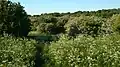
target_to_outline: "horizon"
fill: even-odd
[[[41,0],[42,1],[38,0],[34,1],[35,0],[11,0],[9,1],[16,2],[20,2],[22,6],[26,7],[24,8],[27,13],[27,14],[32,15],[38,15],[46,13],[55,13],[53,12],[61,13],[65,13],[69,12],[71,13],[79,11],[95,11],[105,9],[116,9],[120,8],[120,0],[115,0],[117,1],[111,0],[99,0],[101,1],[97,0],[89,0],[91,1],[87,0],[82,0],[80,1],[76,0],[72,1],[74,0],[71,0],[67,1],[69,0],[63,1],[64,0],[59,1],[51,0],[43,0],[45,1]]]

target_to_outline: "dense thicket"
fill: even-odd
[[[117,25],[119,24],[119,20],[115,20],[119,17],[120,10],[119,8],[117,9],[108,9],[104,10],[106,9],[95,11],[80,11],[72,13],[68,12],[69,13],[55,13],[43,14],[39,15],[29,16],[31,20],[32,26],[32,30],[35,31],[42,33],[51,34],[60,34],[62,33],[67,34],[71,36],[75,36],[79,34],[91,35],[94,36],[106,34],[110,34],[114,32],[119,30]],[[117,28],[116,30],[114,29]]]
[[[10,1],[4,0],[0,0],[0,34],[7,33],[8,33],[12,35],[19,36],[27,36],[27,35],[30,30],[30,25],[29,21],[30,21],[28,18],[27,14],[24,9],[24,7],[19,4],[21,3],[14,3]]]
[[[69,39],[69,37],[67,36],[62,36],[59,41],[55,42],[52,42],[51,45],[46,47],[45,49],[46,53],[43,55],[48,58],[50,58],[46,60],[46,62],[45,67],[67,67],[65,66],[70,67],[119,67],[120,65],[119,66],[120,60],[120,35],[113,34],[111,35],[102,37],[98,37],[94,38],[90,36],[85,37],[83,36],[78,36],[77,38],[73,39]]]
[[[119,67],[120,60],[119,57],[119,47],[120,41],[119,43],[120,38],[118,37],[120,37],[118,33],[120,33],[120,9],[109,9],[107,10],[89,11],[80,11],[73,13],[52,13],[39,15],[29,16],[30,20],[31,18],[32,28],[32,34],[34,31],[34,34],[37,33],[37,35],[42,34],[60,35],[58,36],[65,35],[61,37],[60,36],[58,41],[55,41],[51,42],[49,46],[48,45],[43,49],[46,49],[42,51],[44,51],[43,56],[45,59],[45,64],[42,66],[47,67],[88,67]]]
[[[114,19],[110,18],[108,19],[100,17],[94,16],[86,16],[82,15],[82,16],[77,17],[65,16],[61,17],[47,16],[48,17],[44,16],[46,17],[41,16],[43,17],[39,17],[35,20],[37,21],[33,21],[31,22],[33,26],[32,25],[32,30],[40,33],[51,34],[60,34],[62,33],[67,34],[71,36],[75,36],[79,34],[91,35],[94,36],[98,35],[109,34],[113,32],[112,25],[115,23],[112,23],[112,20]]]
[[[33,67],[35,63],[34,62],[35,58],[35,54],[36,50],[35,45],[38,43],[34,40],[29,40],[25,38],[24,39],[20,38],[18,38],[10,36],[6,36],[2,37],[0,35],[0,67]]]
[[[34,16],[29,15],[25,12],[24,7],[19,4],[21,3],[15,3],[8,0],[0,0],[0,36],[1,34],[0,38],[0,67],[34,67],[34,63],[36,63],[35,65],[39,67],[42,67],[38,64],[42,64],[41,58],[44,59],[45,63],[44,65],[43,63],[43,67],[95,67],[120,67],[120,38],[120,9],[106,9],[95,11],[78,11],[73,13],[67,12],[69,13],[56,13],[58,12],[52,13],[47,13],[39,15],[32,15]],[[33,39],[35,39],[40,42],[36,42],[35,40],[28,39],[23,37],[21,38],[11,36],[11,35],[18,36],[29,36],[31,35]],[[34,52],[36,50],[36,46],[38,51],[37,52],[35,57]],[[4,32],[6,35],[6,33],[10,36],[4,36]]]
[[[38,43],[34,40],[27,40],[29,39],[22,37],[24,38],[20,38],[12,37],[15,36],[27,36],[29,31],[31,30],[30,27],[30,20],[28,18],[27,14],[24,9],[24,7],[19,4],[21,3],[15,3],[8,0],[0,0],[0,67],[33,67],[35,63],[34,64],[35,56],[35,49],[36,51],[35,45]],[[7,36],[4,34],[12,35],[14,35],[12,36]]]

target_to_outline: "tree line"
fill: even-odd
[[[32,28],[31,30],[34,31],[41,32],[39,33],[52,34],[54,35],[59,34],[66,34],[70,36],[75,36],[81,34],[96,36],[100,35],[109,34],[113,33],[117,31],[118,33],[119,27],[119,22],[120,18],[119,20],[120,15],[119,12],[120,14],[120,9],[109,9],[107,10],[100,10],[92,12],[88,12],[88,14],[85,13],[88,11],[83,12],[83,13],[79,11],[79,12],[72,13],[66,14],[62,16],[56,16],[56,13],[50,14],[43,14],[39,16],[40,15],[36,16],[29,16],[31,20]]]
[[[27,13],[24,9],[24,8],[19,2],[17,3],[5,0],[1,0],[0,3],[0,34],[3,35],[5,33],[7,33],[11,35],[18,36],[27,36],[30,31],[34,31],[45,34],[54,34],[52,35],[61,34],[67,34],[71,36],[75,36],[79,34],[83,34],[95,36],[97,35],[108,34],[112,33],[116,30],[117,32],[119,29],[119,25],[120,9],[106,9],[95,11],[78,11],[73,13],[67,12],[69,13],[56,13],[58,12],[52,13],[47,13],[39,15],[34,15],[32,16],[27,14]]]
[[[120,8],[116,9],[115,8],[113,9],[105,9],[94,11],[79,11],[72,13],[69,12],[65,13],[53,12],[55,13],[44,13],[40,15],[33,15],[33,18],[34,17],[38,17],[42,15],[51,15],[56,17],[60,17],[65,15],[76,16],[80,16],[81,14],[87,16],[93,16],[94,15],[95,16],[107,18],[111,17],[113,14],[119,14],[120,12]],[[31,17],[32,15],[28,15]]]

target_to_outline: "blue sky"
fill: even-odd
[[[92,11],[90,10],[94,11],[92,10],[107,9],[116,8],[120,8],[120,0],[10,0],[16,2],[20,2],[22,6],[23,5],[24,6],[26,11],[27,11],[28,14],[39,14],[44,13],[59,12],[73,12],[81,10],[82,11]]]

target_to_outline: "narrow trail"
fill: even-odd
[[[37,50],[35,57],[36,58],[35,63],[35,67],[42,67],[42,66],[44,63],[44,59],[42,58],[42,54],[40,50]]]
[[[35,66],[34,67],[43,67],[43,64],[45,64],[45,61],[42,55],[43,55],[44,43],[51,44],[49,42],[51,42],[52,41],[55,40],[52,38],[52,36],[46,37],[45,36],[44,37],[40,37],[38,36],[38,37],[34,37],[34,36],[29,38],[35,39],[36,41],[38,41],[38,44],[36,45],[36,49],[37,49],[36,54],[35,54],[35,61],[34,61],[35,62]],[[42,44],[42,47],[41,47]],[[44,37],[45,37],[45,38]]]

